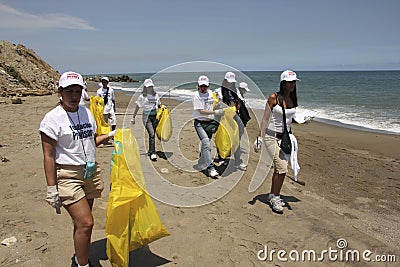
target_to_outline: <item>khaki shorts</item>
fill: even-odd
[[[279,141],[281,140],[273,136],[266,134],[264,137],[264,143],[266,147],[267,151],[267,153],[269,153],[272,158],[272,160],[275,173],[276,172],[279,174],[287,173],[288,172],[288,168],[287,166],[288,164],[285,158],[285,154],[284,153],[279,146],[278,140]]]
[[[92,199],[101,197],[101,193],[104,189],[104,185],[100,175],[100,169],[97,163],[96,177],[90,180],[84,180],[84,166],[62,165],[57,165],[57,172],[58,188],[60,199],[63,205],[69,205],[74,203],[85,197],[88,199]]]

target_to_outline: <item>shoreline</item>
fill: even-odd
[[[340,122],[340,121],[329,119],[315,117],[313,120],[315,122],[321,123],[323,124],[335,126],[347,129],[355,130],[365,132],[378,133],[382,134],[400,136],[400,133],[386,130],[376,129],[350,124]],[[171,95],[169,96],[165,96],[162,98],[166,98],[179,102],[184,102],[192,100],[188,97],[181,97],[177,95]],[[133,96],[133,94],[136,94],[129,91],[119,90],[119,89],[114,92],[122,94],[126,96]],[[256,112],[262,112],[263,110],[264,109],[259,109],[253,108],[252,110]]]

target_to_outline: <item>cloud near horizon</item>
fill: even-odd
[[[0,3],[0,28],[15,29],[54,29],[58,28],[84,30],[91,30],[95,31],[96,29],[83,19],[74,17],[68,15],[55,13],[38,15],[20,11],[16,9],[6,5]]]

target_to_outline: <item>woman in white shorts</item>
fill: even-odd
[[[96,122],[88,109],[79,105],[83,87],[85,86],[82,76],[74,72],[67,72],[61,75],[59,82],[59,90],[60,104],[52,110],[46,114],[40,125],[39,132],[40,132],[44,159],[44,168],[47,184],[47,193],[46,200],[59,214],[61,205],[67,210],[73,220],[74,226],[73,234],[75,253],[73,260],[73,266],[89,266],[88,262],[89,248],[92,230],[94,222],[91,210],[93,205],[94,199],[100,197],[103,189],[103,182],[99,174],[98,167],[96,163],[96,146],[108,140],[116,132],[111,132],[107,135],[96,136]]]

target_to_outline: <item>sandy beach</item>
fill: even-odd
[[[163,97],[162,102],[170,108],[174,124],[183,125],[174,130],[175,138],[166,144],[162,144],[157,140],[156,145],[160,158],[152,163],[145,154],[146,136],[141,120],[131,127],[140,147],[142,165],[149,191],[157,196],[154,200],[161,218],[171,235],[150,244],[150,250],[140,249],[131,252],[131,266],[358,266],[398,266],[400,259],[400,155],[400,136],[360,131],[314,122],[301,125],[293,124],[293,131],[298,139],[299,147],[300,180],[305,182],[304,186],[294,182],[290,170],[282,190],[282,196],[287,205],[282,216],[273,212],[266,202],[266,194],[270,192],[271,173],[264,172],[266,179],[256,191],[249,193],[249,186],[259,166],[260,154],[250,149],[258,131],[258,123],[254,114],[247,127],[248,142],[243,141],[244,157],[248,163],[248,170],[244,172],[228,167],[220,179],[216,181],[187,166],[180,166],[180,158],[186,158],[189,163],[198,157],[198,139],[193,127],[193,122],[185,120],[191,116],[191,102],[184,103]],[[57,104],[57,95],[37,97],[25,97],[21,105],[13,105],[7,98],[0,98],[4,121],[0,142],[0,154],[4,162],[0,162],[0,175],[2,182],[0,189],[0,241],[13,236],[17,243],[0,246],[0,266],[69,266],[73,252],[71,219],[64,209],[60,216],[45,202],[46,188],[40,139],[37,130],[42,117]],[[105,256],[105,229],[110,163],[113,147],[108,145],[97,148],[97,156],[106,186],[101,199],[95,201],[94,211],[95,221],[92,241],[90,261],[93,266],[110,266]],[[320,255],[322,251],[330,248],[338,250],[338,239],[347,244],[342,251],[355,250],[360,252],[360,261],[330,260],[326,254],[322,262],[288,260],[290,251],[314,250]],[[130,115],[125,118],[124,113],[131,113],[130,96],[124,92],[116,92],[116,99],[118,126],[129,125]],[[169,190],[171,184],[178,185],[182,188],[212,188],[205,195],[189,195],[184,192]],[[282,250],[286,251],[286,262],[274,254],[269,258],[260,261],[266,247],[268,252]],[[396,262],[377,262],[376,256],[384,256],[387,261],[396,257]],[[370,249],[369,262],[362,258],[362,252]],[[227,191],[215,197],[212,193],[215,188]],[[164,184],[156,183],[157,174],[165,179]],[[187,203],[196,207],[178,206],[174,203]],[[93,84],[88,93],[94,96]]]

